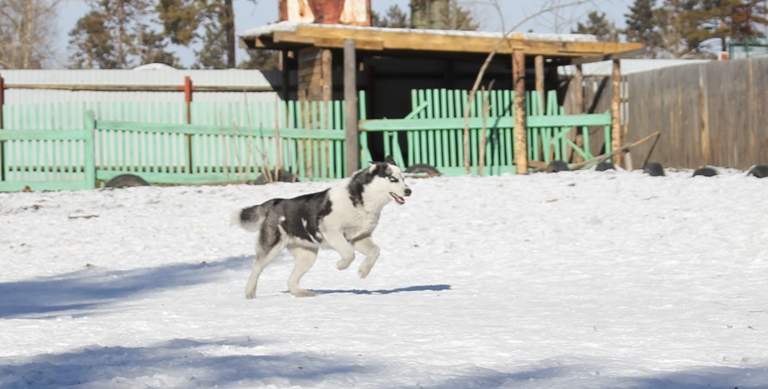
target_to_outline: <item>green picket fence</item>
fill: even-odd
[[[94,134],[93,121],[86,120],[85,129],[69,130],[31,129],[21,130],[0,130],[0,141],[2,145],[0,156],[3,160],[0,176],[0,191],[18,191],[26,188],[52,190],[72,190],[93,188],[95,183]]]
[[[266,168],[280,167],[293,173],[302,181],[340,179],[345,173],[345,105],[342,101],[301,103],[291,101],[267,103],[192,103],[187,125],[187,106],[182,103],[66,103],[3,107],[4,129],[0,131],[2,167],[0,171],[0,191],[24,189],[46,190],[91,188],[120,174],[135,174],[152,183],[185,184],[242,182],[253,180]],[[468,92],[460,90],[412,90],[412,112],[403,119],[366,120],[365,93],[360,94],[360,140],[363,165],[372,158],[367,138],[370,132],[382,132],[384,153],[393,156],[402,167],[428,163],[448,175],[464,175],[464,113]],[[548,97],[546,110],[536,92],[528,94],[527,131],[528,159],[549,163],[552,159],[567,160],[575,152],[585,159],[591,159],[589,127],[603,128],[606,145],[610,145],[610,114],[564,115],[553,91]],[[485,174],[515,173],[513,141],[514,124],[513,91],[479,92],[470,110],[468,144],[471,172],[478,174],[482,160]],[[573,140],[575,131],[583,133],[583,145],[576,145]]]
[[[283,168],[297,175],[300,180],[330,180],[344,177],[344,141],[345,137],[343,104],[339,101],[302,103],[290,101],[271,104],[256,104],[249,109],[233,104],[201,103],[193,112],[192,122],[210,124],[167,124],[98,120],[95,126],[99,135],[96,140],[97,179],[104,180],[125,173],[138,175],[150,182],[177,184],[241,182],[253,180],[265,169]]]
[[[36,190],[80,189],[96,187],[96,180],[106,181],[120,174],[135,174],[152,183],[179,184],[242,182],[256,179],[263,169],[280,167],[298,176],[299,180],[330,180],[344,177],[345,105],[338,101],[302,103],[291,101],[275,103],[229,104],[199,103],[192,107],[191,122],[200,124],[185,124],[187,113],[185,104],[106,103],[102,104],[48,104],[4,107],[4,129],[0,131],[2,165],[0,181],[0,191],[20,190],[26,187]]]
[[[364,163],[372,158],[367,139],[367,132],[381,132],[384,140],[384,152],[394,157],[395,161],[403,166],[426,164],[436,167],[444,175],[466,175],[464,151],[465,121],[463,117],[469,91],[459,90],[433,89],[435,90],[412,90],[412,112],[403,119],[387,119],[365,120],[365,111],[361,115],[361,144]],[[571,153],[576,153],[586,160],[595,157],[590,153],[589,128],[594,126],[603,128],[606,139],[610,139],[610,113],[578,115],[565,115],[562,107],[558,107],[556,92],[550,91],[546,111],[542,106],[538,92],[529,92],[527,96],[528,106],[526,121],[527,131],[528,159],[548,163],[554,159],[569,161]],[[470,172],[479,174],[481,155],[485,174],[515,173],[513,140],[514,130],[514,91],[478,91],[469,110],[468,133]],[[583,146],[576,145],[572,138],[578,130],[583,136]],[[485,144],[484,156],[480,151]],[[488,111],[484,119],[482,111]]]

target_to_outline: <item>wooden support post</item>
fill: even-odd
[[[584,99],[583,76],[583,72],[582,65],[576,65],[576,69],[574,77],[572,80],[572,87],[575,93],[573,95],[575,108],[572,114],[579,115],[584,113]],[[584,143],[583,127],[578,127],[575,132],[574,141],[576,146],[583,149]],[[573,152],[572,157],[570,162],[576,163],[584,161],[582,157],[579,153]],[[584,151],[591,152],[589,149]]]
[[[332,55],[331,51],[327,49],[323,49],[321,55],[322,83],[322,98],[326,105],[332,100],[333,83],[332,80]],[[329,128],[326,124],[325,128]]]
[[[4,122],[3,121],[3,117],[4,97],[5,86],[3,77],[0,74],[0,129],[3,129]]]
[[[611,150],[617,150],[622,144],[622,135],[620,117],[621,112],[620,108],[621,104],[621,83],[620,60],[615,58],[612,62],[612,89],[611,112],[612,117],[611,130]],[[623,166],[622,161],[622,155],[619,154],[614,158],[613,163],[617,166]]]
[[[282,79],[281,98],[285,101],[289,101],[290,81],[289,76],[288,55],[288,51],[280,51],[280,68]]]
[[[575,110],[572,114],[584,114],[584,99],[583,76],[583,72],[582,65],[576,65],[576,69],[574,77],[572,82],[573,82],[575,89]]]
[[[698,67],[699,77],[698,81],[699,85],[701,121],[700,135],[701,141],[702,165],[706,166],[710,164],[711,153],[709,119],[708,104],[708,99],[706,67],[699,65]]]
[[[344,44],[344,97],[346,109],[346,172],[347,176],[352,175],[359,167],[360,152],[359,147],[358,116],[358,103],[356,79],[356,62],[355,41],[351,39],[345,39]]]
[[[187,111],[186,114],[186,123],[191,125],[191,112],[192,92],[194,88],[190,76],[185,76],[185,80],[184,85],[178,88],[184,91]],[[192,141],[192,137],[191,133],[186,135],[187,141],[187,173],[193,173]]]
[[[528,174],[528,168],[526,122],[525,95],[525,57],[523,52],[519,50],[514,50],[512,63],[513,73],[513,85],[515,93],[514,100],[514,115],[515,119],[514,138],[514,156],[517,174]]]
[[[539,93],[542,112],[546,112],[545,80],[544,65],[544,58],[541,54],[534,57],[535,71],[535,90]]]
[[[0,130],[4,129],[3,109],[4,105],[4,96],[5,86],[3,77],[0,74]],[[4,146],[3,141],[0,141],[0,181],[5,181],[5,159]]]
[[[185,76],[185,81],[183,86],[177,87],[178,90],[184,91],[187,110],[186,115],[186,120],[187,124],[191,124],[191,111],[192,93],[194,89],[190,76]]]

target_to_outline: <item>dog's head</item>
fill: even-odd
[[[397,166],[392,158],[388,156],[384,162],[371,162],[370,166],[360,171],[353,176],[350,188],[350,195],[355,205],[362,204],[364,194],[367,198],[376,199],[373,201],[386,203],[393,200],[400,204],[405,204],[405,197],[411,196],[411,190],[404,181],[402,170]]]

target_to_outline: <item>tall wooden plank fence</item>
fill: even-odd
[[[628,125],[629,136],[633,139],[639,139],[661,130],[661,137],[652,154],[653,161],[662,163],[665,167],[692,168],[709,165],[742,169],[747,169],[754,164],[768,164],[768,58],[752,58],[740,60],[723,61],[674,67],[628,75],[629,112]],[[632,150],[633,166],[641,165],[650,148],[651,144],[643,144]]]

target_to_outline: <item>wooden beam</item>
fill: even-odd
[[[67,84],[5,84],[4,89],[22,89],[45,90],[84,91],[125,91],[148,92],[173,92],[181,90],[179,86],[147,85],[87,85],[79,84],[75,85]],[[194,86],[194,92],[265,92],[276,91],[272,86]]]
[[[324,49],[321,54],[322,82],[322,89],[323,101],[328,102],[332,101],[332,92],[333,88],[332,75],[332,54],[330,50]]]
[[[581,65],[577,65],[575,74],[572,81],[575,86],[575,99],[576,111],[571,114],[582,114],[584,111],[584,99],[583,76],[583,70]]]
[[[384,45],[381,40],[363,39],[355,39],[355,46],[356,50],[380,51],[384,49]],[[318,47],[329,48],[343,48],[345,39],[343,38],[327,38],[319,37],[314,39],[314,45]]]
[[[527,139],[525,120],[526,120],[525,111],[525,56],[523,52],[518,50],[514,52],[512,57],[513,85],[515,93],[514,100],[515,119],[514,140],[514,157],[517,174],[528,174]]]
[[[546,97],[545,97],[544,74],[544,58],[541,54],[534,57],[535,75],[535,90],[539,93],[540,99],[540,103],[543,110],[546,110],[545,102]]]
[[[612,89],[611,112],[612,116],[611,133],[612,140],[611,143],[611,150],[617,150],[622,144],[622,134],[620,122],[620,116],[621,112],[620,108],[621,100],[621,96],[620,92],[621,88],[621,81],[620,60],[615,58],[612,62],[612,75],[611,79],[612,83]],[[615,157],[613,162],[617,166],[622,166],[622,155],[620,154]]]
[[[280,66],[282,86],[281,91],[282,96],[281,97],[284,101],[288,101],[290,92],[289,85],[290,81],[289,74],[290,74],[288,64],[288,52],[284,51],[279,51],[280,59]]]
[[[499,41],[497,37],[438,34],[397,30],[356,28],[336,28],[308,25],[297,26],[296,32],[273,32],[273,42],[313,44],[317,42],[325,42],[335,47],[346,38],[358,41],[381,42],[385,50],[401,50],[480,53],[490,53]],[[561,41],[549,40],[531,40],[519,33],[509,39],[509,44],[499,48],[498,54],[511,54],[513,50],[521,50],[527,55],[566,56],[564,57],[601,56],[642,49],[644,45],[637,43]]]
[[[344,42],[344,71],[344,96],[346,107],[346,149],[345,153],[346,159],[346,172],[347,176],[351,176],[359,167],[360,150],[359,145],[358,118],[358,103],[356,79],[356,59],[355,40],[349,39]]]
[[[575,107],[573,112],[570,114],[580,115],[584,113],[584,98],[583,75],[582,65],[576,65],[576,70],[574,76],[571,81],[571,86],[573,89],[574,103]],[[584,138],[583,127],[575,128],[573,139],[576,146],[583,149],[584,145]],[[583,161],[583,157],[577,152],[572,152],[571,162],[576,163]],[[591,153],[591,149],[586,151]]]
[[[698,65],[699,80],[699,99],[701,115],[701,126],[700,131],[701,141],[702,163],[705,166],[710,164],[711,152],[710,138],[709,117],[708,107],[709,107],[707,84],[706,66]]]
[[[575,58],[571,59],[570,65],[580,65],[588,63],[600,62],[603,61],[630,57],[638,55],[644,53],[645,48],[644,46],[636,47],[642,44],[637,43],[632,46],[627,46],[625,50],[616,53],[599,56],[590,56]]]

